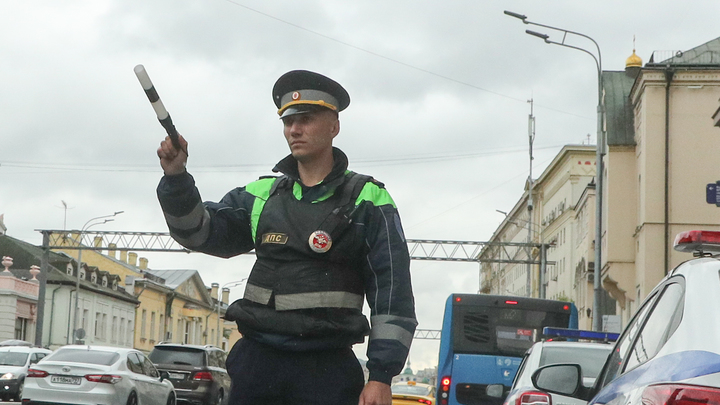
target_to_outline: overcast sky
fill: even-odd
[[[562,41],[560,34],[527,25],[503,14],[503,9],[525,14],[529,20],[587,34],[601,45],[603,70],[622,70],[634,47],[645,63],[654,51],[687,50],[719,37],[720,2],[713,0],[681,2],[667,0],[507,1],[485,0],[310,1],[212,0],[3,0],[0,6],[0,214],[4,213],[9,235],[39,245],[43,229],[79,229],[91,218],[123,210],[115,221],[92,230],[167,231],[154,191],[162,174],[155,151],[165,135],[133,72],[134,65],[143,63],[179,130],[189,140],[189,171],[194,175],[204,200],[218,200],[228,191],[269,173],[274,164],[288,153],[270,93],[275,80],[288,70],[305,69],[327,74],[345,86],[353,100],[341,117],[341,132],[335,143],[350,156],[350,168],[383,181],[398,204],[407,238],[486,241],[504,217],[495,210],[509,211],[521,195],[528,172],[527,119],[532,98],[537,124],[533,173],[538,176],[564,144],[596,143],[597,70],[591,57],[581,52],[549,44],[523,33],[527,28],[551,34],[553,40]],[[479,265],[420,261],[411,264],[420,329],[440,329],[445,298],[453,292],[477,293]],[[197,268],[207,285],[246,278],[253,258],[218,259],[198,254],[140,254],[150,259],[150,269]],[[436,366],[438,341],[415,341],[410,356],[414,369]],[[568,36],[568,43],[595,51],[592,42]],[[231,299],[241,298],[242,286],[232,290]],[[355,349],[364,358],[364,346]]]

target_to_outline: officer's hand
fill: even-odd
[[[392,394],[390,385],[375,381],[368,381],[363,390],[360,396],[359,405],[392,405]]]
[[[179,150],[174,147],[169,136],[166,136],[165,140],[161,142],[160,146],[157,150],[157,154],[160,159],[160,164],[164,171],[165,175],[172,175],[179,174],[185,171],[185,168],[187,160],[187,153],[186,153],[188,145],[187,141],[179,134],[179,142],[183,150]]]

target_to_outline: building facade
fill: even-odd
[[[225,321],[222,317],[228,304],[229,290],[218,293],[219,286],[215,282],[210,288],[206,287],[197,270],[153,270],[148,267],[148,260],[134,252],[119,250],[111,243],[106,249],[102,240],[95,240],[94,244],[98,249],[84,250],[82,254],[83,262],[105,269],[120,276],[119,281],[127,292],[138,299],[139,304],[135,310],[135,322],[132,338],[134,348],[149,353],[158,342],[167,342],[206,345],[216,345],[227,351],[241,337],[234,323]],[[53,245],[76,245],[80,235],[71,232],[64,235],[53,235]],[[69,255],[78,256],[77,249],[61,250]],[[218,308],[218,297],[221,301]]]
[[[579,310],[579,327],[589,329],[592,325],[592,313],[593,293],[592,264],[594,251],[595,169],[595,147],[584,145],[566,145],[533,184],[533,210],[528,210],[528,185],[524,193],[494,233],[488,242],[528,242],[550,245],[546,253],[547,264],[544,273],[539,265],[492,263],[492,259],[501,259],[508,253],[504,249],[489,247],[483,249],[479,258],[490,261],[481,263],[481,293],[538,297],[573,302]],[[532,259],[538,262],[540,253],[536,247],[531,251],[527,248],[516,250],[516,260]]]
[[[717,182],[720,175],[714,168],[720,146],[720,129],[714,126],[712,117],[720,97],[720,37],[687,51],[655,51],[646,65],[634,53],[627,61],[625,71],[603,72],[606,110],[607,146],[604,203],[602,285],[617,302],[617,310],[625,324],[645,297],[674,265],[688,259],[688,254],[673,251],[674,238],[679,232],[695,229],[719,230],[717,206],[705,203],[706,184]]]

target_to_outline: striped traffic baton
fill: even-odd
[[[173,145],[177,150],[183,151],[187,156],[187,150],[181,147],[179,140],[179,136],[177,131],[168,112],[160,99],[158,94],[143,65],[141,64],[135,66],[134,71],[154,110],[160,123],[165,129],[170,138]]]

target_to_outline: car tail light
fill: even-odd
[[[704,231],[694,230],[679,233],[676,237],[674,243],[674,249],[683,252],[694,252],[696,251],[712,253],[716,253],[720,252],[720,232],[712,231]]]
[[[30,369],[29,368],[26,376],[28,378],[43,378],[48,376],[49,375],[46,371],[34,369]]]
[[[646,405],[696,405],[700,404],[707,405],[716,405],[720,404],[720,388],[712,387],[677,384],[663,384],[659,385],[653,385],[644,389],[642,396],[642,403]]]
[[[530,391],[522,393],[517,397],[516,401],[516,405],[552,405],[552,401],[550,395],[546,393],[538,391]]]
[[[115,384],[121,381],[122,377],[121,376],[105,374],[100,375],[99,373],[95,375],[85,375],[84,378],[90,382],[103,383]]]
[[[193,376],[193,380],[196,381],[213,381],[213,378],[211,373],[206,371],[201,371],[203,372],[198,372]]]
[[[428,405],[432,405],[432,401],[425,399],[418,399],[417,402]]]
[[[447,405],[449,400],[449,396],[451,383],[451,378],[448,376],[444,376],[440,381],[440,394],[439,392],[440,405]]]

